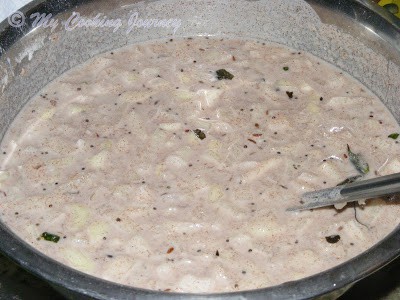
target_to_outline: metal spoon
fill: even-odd
[[[286,210],[289,211],[299,211],[328,206],[336,204],[358,201],[400,193],[400,173],[396,173],[394,174],[375,178],[351,183],[335,187],[306,193],[302,195],[302,202],[305,202],[301,206],[293,207]]]

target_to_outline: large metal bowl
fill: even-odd
[[[21,10],[25,17],[25,24],[19,28],[10,26],[7,20],[0,24],[0,140],[16,115],[26,102],[50,81],[69,69],[97,54],[132,43],[173,35],[173,28],[136,29],[130,33],[126,33],[129,15],[136,11],[142,18],[175,18],[183,21],[174,36],[210,35],[246,37],[281,43],[300,50],[308,51],[350,73],[379,96],[399,122],[400,118],[400,25],[397,19],[370,1],[364,0],[257,0],[154,0],[141,1],[129,0],[35,0]],[[195,295],[166,293],[127,287],[86,275],[56,262],[38,252],[13,234],[8,227],[0,223],[0,248],[1,252],[35,275],[44,279],[65,295],[76,298],[117,299],[132,299],[138,297],[183,298],[221,298],[302,299],[321,297],[334,299],[354,283],[389,263],[400,255],[400,226],[378,244],[362,254],[347,262],[322,273],[301,280],[263,289],[225,294]],[[89,18],[101,13],[111,18],[121,18],[125,26],[115,32],[109,28],[77,28],[69,32],[60,22],[68,19],[74,10]],[[34,28],[30,16],[36,12],[49,14],[60,21],[58,28]],[[19,22],[21,15],[8,20]]]

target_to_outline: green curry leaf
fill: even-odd
[[[358,172],[364,175],[368,173],[370,169],[368,163],[366,162],[361,154],[356,154],[352,152],[349,145],[347,145],[348,155],[351,162]]]

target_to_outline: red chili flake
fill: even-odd
[[[236,60],[235,56],[232,56],[232,60],[235,61],[236,61]]]
[[[254,137],[261,137],[263,135],[261,134],[253,134]]]
[[[172,290],[169,288],[164,290],[166,292],[170,292]]]
[[[98,133],[96,133],[96,137],[99,138],[100,137]]]
[[[170,247],[167,252],[167,254],[169,254],[173,252],[174,251],[174,247]]]
[[[249,139],[247,140],[255,144],[256,144],[256,141],[252,140],[253,139]]]
[[[191,131],[188,129],[185,130],[186,134],[187,133]]]
[[[348,158],[347,154],[342,155],[345,156],[343,157],[347,159]]]
[[[261,126],[257,123],[255,123],[255,127],[258,128]]]

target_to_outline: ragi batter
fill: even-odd
[[[26,105],[9,129],[1,145],[0,160],[0,217],[18,236],[43,253],[78,270],[115,282],[142,288],[179,292],[228,292],[266,287],[309,276],[337,265],[363,252],[383,238],[398,225],[400,205],[378,199],[368,201],[364,207],[351,204],[339,211],[334,207],[294,213],[285,211],[288,207],[297,206],[302,192],[335,186],[350,177],[370,178],[400,171],[400,149],[395,138],[400,129],[393,117],[376,96],[351,77],[313,56],[277,45],[245,40],[216,39],[200,37],[178,40],[155,41],[134,45],[97,56],[83,65],[69,71],[46,87]],[[350,160],[347,145],[368,164],[368,170],[361,174]]]

